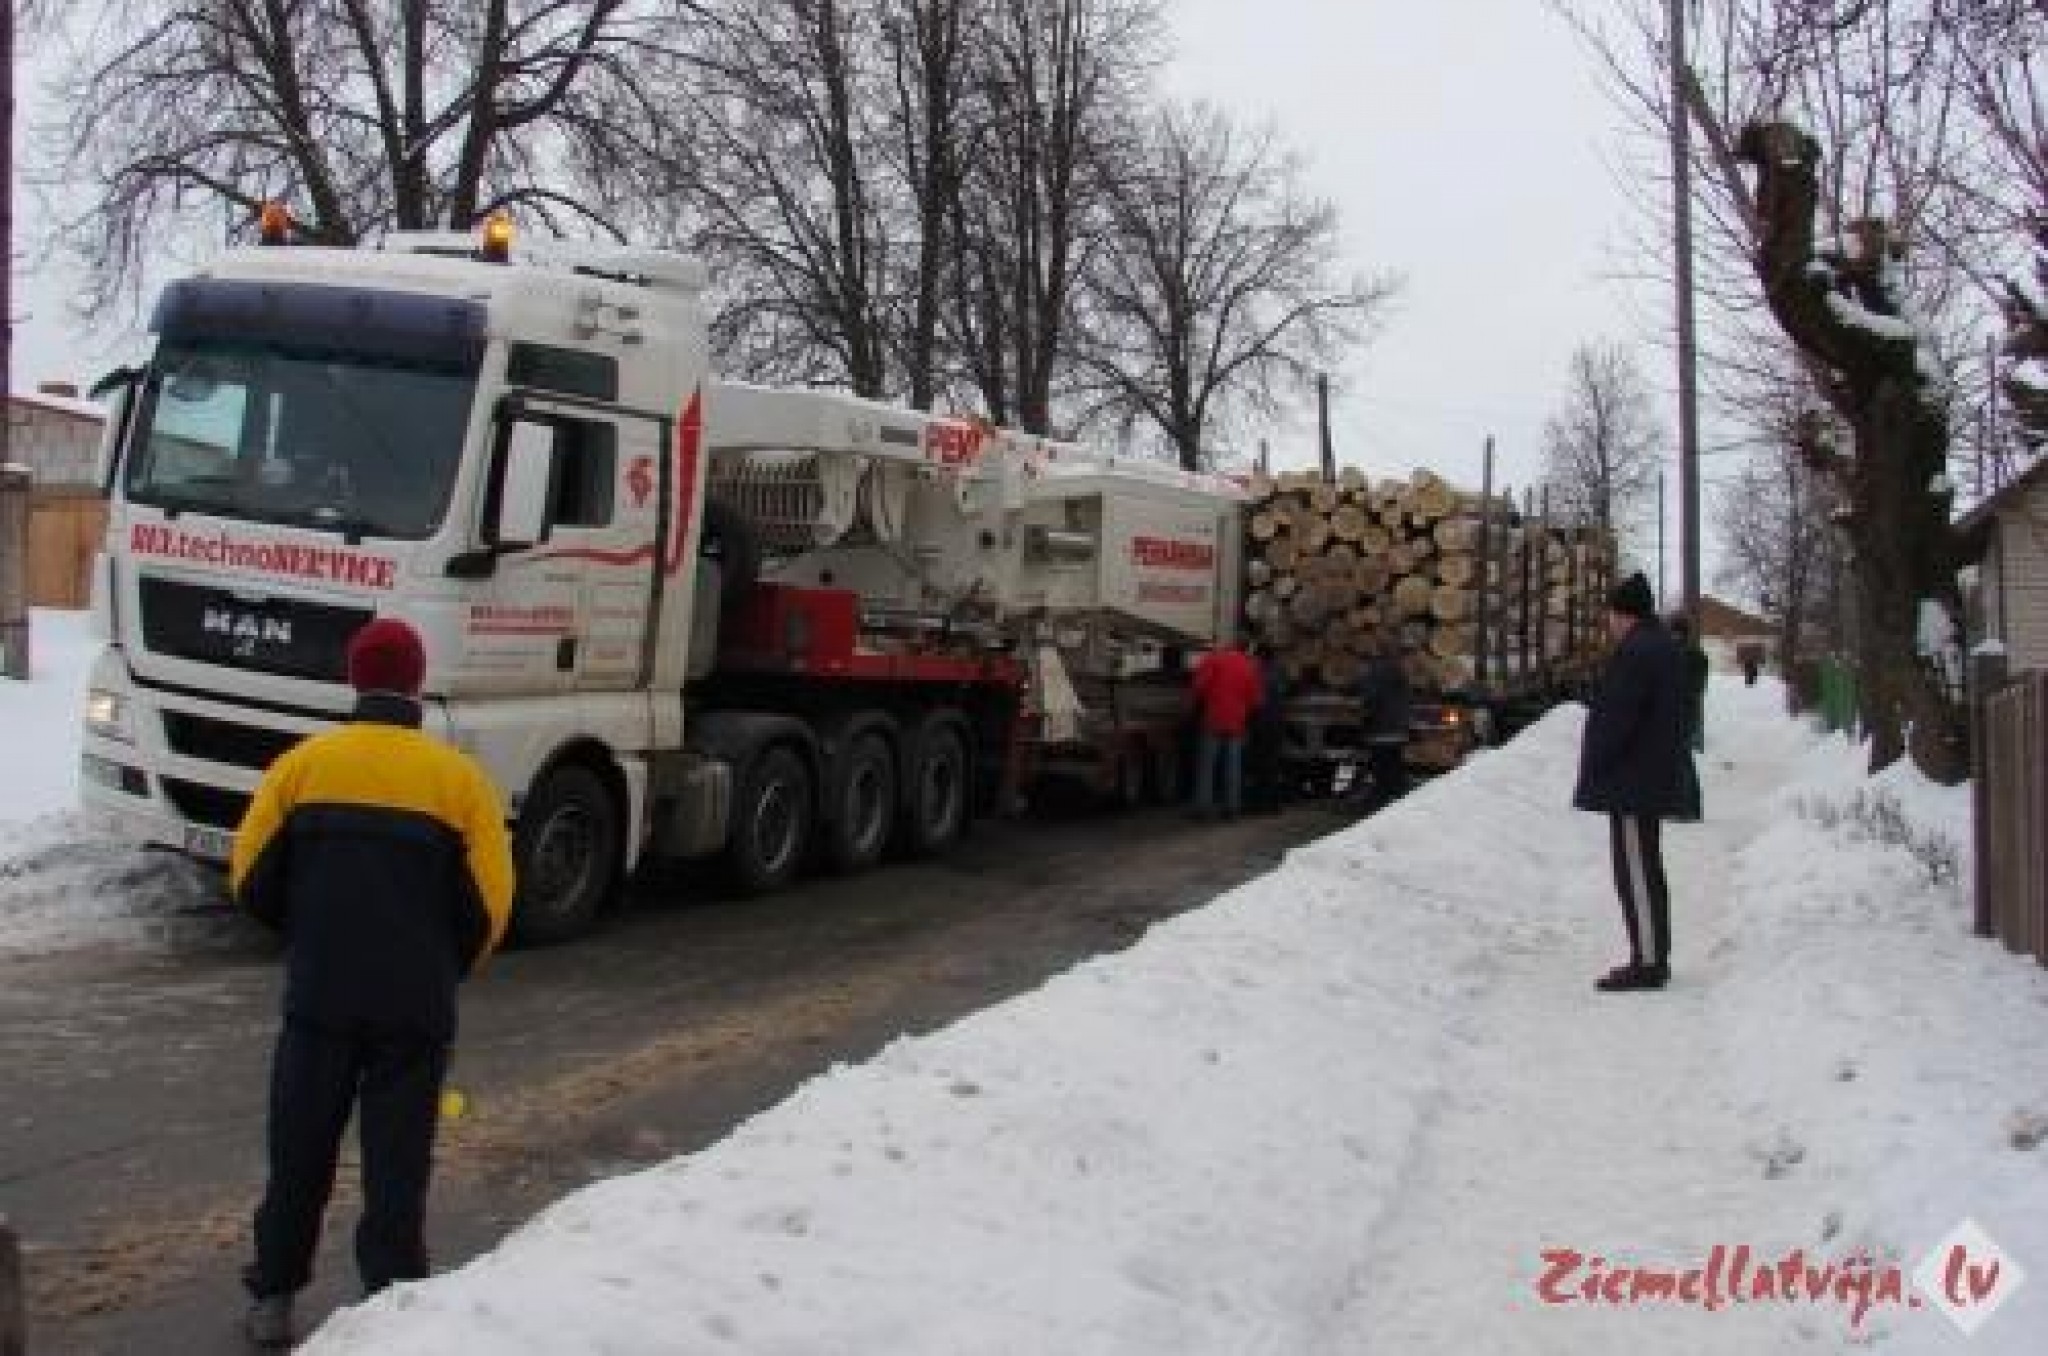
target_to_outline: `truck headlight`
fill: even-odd
[[[90,689],[87,695],[85,706],[85,724],[90,732],[100,737],[132,743],[132,735],[129,725],[129,703],[126,697],[118,693],[102,689]]]

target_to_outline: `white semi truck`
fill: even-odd
[[[116,403],[103,455],[111,514],[93,602],[106,646],[90,680],[82,770],[86,798],[148,842],[219,860],[263,768],[294,741],[347,715],[345,642],[371,616],[403,616],[427,639],[427,725],[477,756],[506,793],[522,881],[513,926],[529,942],[583,931],[645,857],[722,858],[741,888],[772,890],[810,864],[855,871],[885,854],[942,851],[978,812],[1019,796],[1039,776],[1077,775],[1130,797],[1174,794],[1182,694],[1172,659],[1209,642],[1238,615],[1240,489],[1230,481],[835,394],[750,388],[712,377],[699,265],[670,252],[514,239],[500,218],[478,236],[398,235],[373,248],[247,247],[168,287],[156,306],[150,360],[105,384]]]

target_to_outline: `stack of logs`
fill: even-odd
[[[1596,530],[1545,524],[1497,496],[1489,513],[1484,497],[1456,490],[1431,472],[1418,471],[1408,480],[1370,481],[1355,468],[1346,468],[1334,484],[1309,471],[1254,478],[1247,517],[1245,620],[1253,640],[1272,643],[1293,680],[1345,689],[1355,684],[1368,657],[1382,644],[1406,653],[1410,680],[1423,693],[1487,691],[1510,696],[1519,688],[1576,679],[1591,668],[1605,639],[1599,625],[1612,575],[1612,548]],[[1482,626],[1489,654],[1481,674]]]

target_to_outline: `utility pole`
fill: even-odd
[[[1258,472],[1262,475],[1270,474],[1270,452],[1268,440],[1263,438],[1259,440],[1257,460],[1256,464]]]
[[[1494,508],[1494,437],[1489,435],[1485,443],[1482,483],[1482,510],[1480,530],[1477,623],[1477,641],[1475,657],[1475,679],[1478,688],[1482,694],[1490,677],[1488,660],[1491,653],[1491,607],[1492,591],[1488,573],[1491,567]]]
[[[15,7],[10,1],[0,10],[0,105],[0,670],[7,677],[26,679],[29,675],[30,616],[27,578],[29,473],[12,465],[10,441],[12,404],[10,383],[12,327],[11,273],[15,38]]]
[[[2004,478],[2001,398],[2002,386],[1999,377],[1999,339],[1990,335],[1987,339],[1988,397],[1986,415],[1988,427],[1977,460],[1977,494],[1980,499],[1987,497],[2002,487]]]
[[[1318,373],[1317,380],[1320,467],[1323,480],[1327,483],[1334,483],[1336,479],[1336,470],[1330,424],[1328,379],[1327,374]]]
[[[1668,591],[1666,565],[1666,472],[1660,465],[1657,482],[1657,596],[1660,607],[1668,607]]]
[[[1685,0],[1667,0],[1670,73],[1670,125],[1674,204],[1675,281],[1679,371],[1682,574],[1683,610],[1697,625],[1701,562],[1697,343],[1694,294],[1691,183],[1690,119],[1685,100],[1687,61],[1685,42]]]

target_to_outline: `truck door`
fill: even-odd
[[[537,399],[526,406],[521,419],[550,425],[555,431],[555,453],[546,542],[507,560],[480,601],[470,609],[467,627],[471,661],[524,674],[528,686],[541,690],[626,691],[638,685],[650,617],[660,507],[657,464],[661,425],[650,420],[582,407],[555,406]]]

